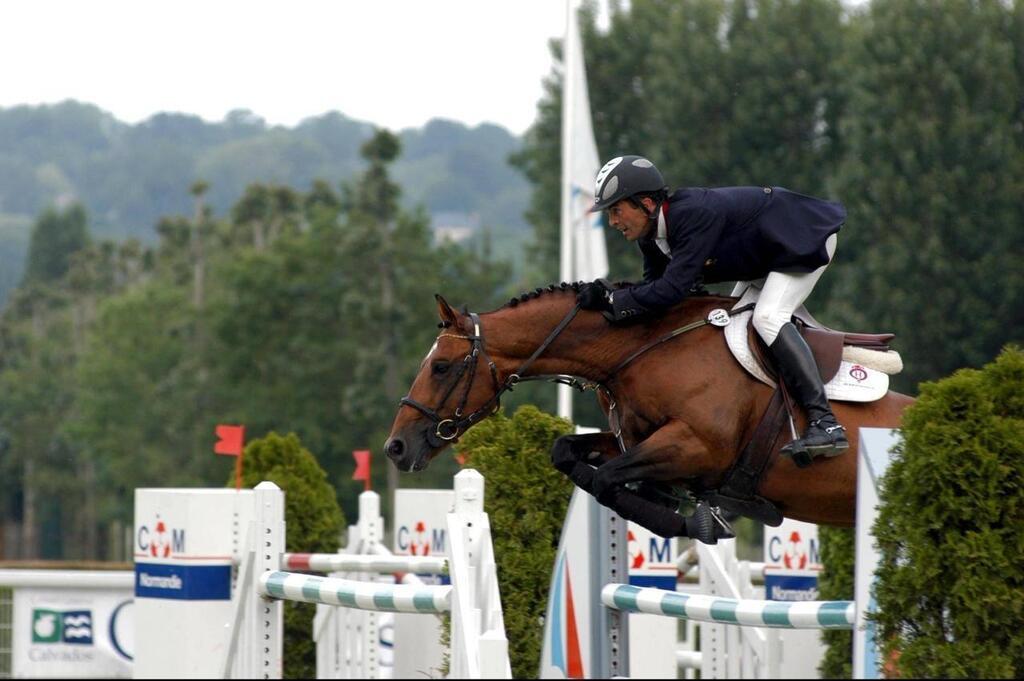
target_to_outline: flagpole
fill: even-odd
[[[573,234],[571,218],[571,193],[570,189],[572,149],[572,138],[571,129],[574,118],[575,83],[571,75],[570,61],[575,51],[572,43],[579,32],[574,30],[575,14],[572,0],[566,0],[566,30],[563,45],[562,111],[561,130],[561,205],[560,228],[560,281],[571,282],[576,278],[573,269],[574,258],[573,249]],[[572,421],[572,388],[563,384],[557,384],[557,415]]]

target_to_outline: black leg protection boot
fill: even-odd
[[[829,457],[838,455],[849,446],[843,426],[838,423],[830,407],[822,380],[811,350],[793,324],[788,322],[781,329],[776,339],[769,348],[783,381],[795,399],[806,412],[809,422],[803,437],[783,447],[783,453],[792,456],[798,465],[807,465],[814,456],[823,455]]]

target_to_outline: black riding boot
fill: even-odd
[[[795,399],[806,412],[809,422],[803,437],[783,447],[783,453],[794,456],[794,460],[801,466],[795,455],[806,450],[811,457],[822,455],[829,457],[836,456],[849,447],[843,427],[837,421],[831,409],[820,374],[811,350],[792,322],[783,325],[776,339],[769,348],[783,381]],[[810,462],[810,458],[803,456],[803,466]]]

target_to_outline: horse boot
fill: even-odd
[[[686,536],[706,544],[715,545],[719,539],[730,539],[735,538],[735,533],[730,525],[725,519],[717,508],[711,506],[705,502],[698,502],[693,514],[686,518]]]
[[[792,458],[799,467],[807,467],[815,456],[823,455],[827,457],[837,456],[849,447],[844,427],[838,423],[831,409],[819,371],[812,352],[794,324],[788,323],[783,325],[769,349],[782,380],[808,416],[808,425],[802,437],[795,440],[782,448],[782,453]]]

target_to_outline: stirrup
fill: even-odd
[[[797,467],[804,468],[810,465],[815,457],[820,456],[831,458],[839,455],[850,446],[845,435],[845,428],[837,422],[833,426],[821,427],[822,418],[810,422],[804,436],[796,439],[781,448],[781,454],[792,458]],[[806,436],[814,427],[828,435],[832,439],[829,443],[811,446],[806,445]],[[840,431],[838,436],[832,436],[835,431]]]

